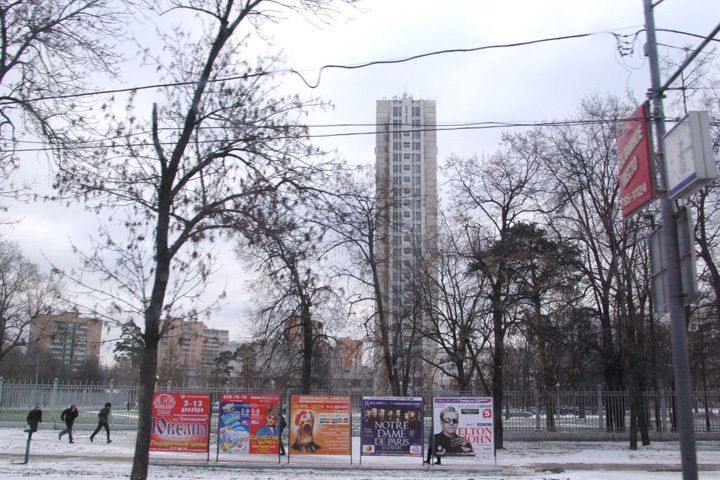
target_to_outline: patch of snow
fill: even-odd
[[[206,454],[182,454],[170,452],[151,452],[150,479],[243,480],[336,480],[340,479],[377,480],[445,479],[462,480],[480,479],[537,480],[667,480],[681,478],[678,442],[657,442],[634,451],[628,450],[626,442],[506,442],[506,449],[497,452],[497,468],[491,460],[478,461],[455,458],[444,459],[442,466],[429,468],[421,466],[419,458],[363,457],[361,467],[358,456],[354,456],[352,466],[348,457],[292,457],[289,466],[285,456],[279,465],[275,456],[234,457],[215,464],[215,444],[211,446],[210,463]],[[134,450],[135,431],[113,431],[111,444],[105,443],[105,436],[98,436],[91,444],[88,432],[78,431],[75,435],[75,444],[69,444],[66,436],[60,442],[57,437],[58,431],[41,428],[33,437],[28,465],[23,464],[26,437],[21,429],[0,429],[0,478],[4,480],[39,478],[66,480],[92,479],[117,480],[129,478]],[[702,441],[697,443],[697,454],[703,480],[720,480],[720,441]],[[354,438],[354,453],[359,452],[359,442]]]

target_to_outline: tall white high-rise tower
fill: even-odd
[[[378,100],[376,110],[376,182],[380,219],[377,230],[376,250],[380,261],[379,272],[384,308],[389,327],[391,350],[401,353],[397,371],[410,371],[407,382],[417,386],[425,378],[419,353],[423,347],[420,336],[423,314],[419,311],[418,292],[415,280],[416,262],[421,258],[429,258],[436,249],[438,216],[436,110],[435,101],[414,99],[405,96],[391,100]],[[376,362],[380,370],[377,375],[376,390],[388,390],[387,375],[382,357],[378,355]]]

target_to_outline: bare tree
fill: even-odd
[[[539,211],[534,199],[537,192],[538,173],[540,160],[535,149],[510,148],[507,144],[506,149],[483,161],[477,156],[467,158],[451,157],[445,166],[449,176],[449,184],[454,192],[452,207],[455,215],[464,226],[473,249],[471,271],[477,271],[488,279],[487,296],[490,307],[493,330],[492,353],[492,392],[495,409],[495,443],[498,448],[503,448],[503,365],[506,334],[515,320],[512,306],[513,300],[510,294],[511,272],[503,250],[507,235],[514,223]]]
[[[423,357],[427,363],[454,380],[462,393],[468,391],[476,378],[483,386],[488,394],[491,390],[482,372],[482,359],[485,351],[491,343],[492,329],[488,324],[489,314],[485,295],[487,278],[477,272],[470,272],[470,249],[466,242],[453,231],[446,221],[441,223],[438,253],[430,262],[420,262],[421,273],[417,275],[424,312],[428,320],[423,333],[428,342],[433,345]]]
[[[609,390],[624,390],[627,385],[625,375],[625,347],[619,339],[624,338],[623,328],[635,312],[636,305],[629,305],[621,268],[623,246],[630,244],[630,229],[624,228],[618,206],[619,188],[616,175],[615,127],[629,112],[616,97],[606,98],[588,98],[582,102],[580,110],[584,118],[594,120],[586,125],[558,127],[542,131],[544,146],[539,150],[544,160],[544,172],[548,179],[547,185],[553,210],[553,228],[581,251],[581,275],[589,288],[585,303],[597,312],[599,327],[597,344],[602,356],[605,387]],[[606,425],[609,430],[625,430],[624,405],[616,403],[607,405]]]
[[[250,245],[240,245],[239,250],[248,263],[257,270],[259,276],[254,288],[257,292],[260,284],[264,285],[264,293],[259,299],[261,324],[256,332],[261,347],[266,353],[263,357],[268,371],[274,377],[287,377],[299,369],[300,375],[300,388],[303,393],[310,393],[312,385],[317,385],[325,376],[315,373],[318,354],[322,344],[327,343],[323,320],[333,316],[326,313],[332,309],[336,296],[327,276],[323,272],[322,256],[324,252],[322,246],[323,229],[299,215],[290,215],[295,219],[291,221],[274,221],[272,227],[257,229],[251,234],[246,232]],[[278,371],[277,366],[284,367],[284,371]],[[296,370],[298,362],[301,367]]]
[[[369,345],[374,349],[377,375],[382,375],[381,384],[387,384],[393,395],[405,395],[412,382],[413,365],[412,354],[417,361],[419,353],[413,346],[420,335],[419,325],[414,321],[416,312],[412,311],[413,302],[407,302],[405,310],[398,305],[397,316],[403,320],[390,322],[388,300],[385,294],[381,271],[387,261],[387,250],[379,247],[388,241],[380,232],[379,225],[388,211],[379,200],[380,193],[376,192],[375,172],[371,169],[360,170],[337,176],[332,189],[335,193],[324,202],[323,212],[325,220],[322,224],[328,231],[329,241],[336,250],[344,252],[344,261],[337,262],[334,269],[337,276],[349,283],[347,290],[354,292],[349,299],[351,313],[357,312],[361,315]]]
[[[139,420],[131,479],[146,479],[148,470],[152,398],[154,389],[161,316],[169,313],[168,298],[192,298],[208,275],[210,253],[201,248],[224,232],[251,229],[264,223],[267,202],[282,204],[287,196],[296,197],[312,180],[319,167],[311,158],[319,152],[306,143],[307,130],[299,121],[304,109],[318,103],[278,95],[270,75],[274,59],[263,58],[256,66],[243,61],[244,38],[268,21],[279,21],[282,10],[324,14],[336,3],[330,0],[300,0],[286,4],[261,0],[232,1],[179,0],[155,3],[158,10],[171,9],[177,14],[187,13],[203,26],[201,33],[185,31],[181,26],[164,36],[162,57],[149,57],[173,84],[160,90],[164,100],[155,103],[146,123],[129,107],[129,117],[115,119],[109,111],[112,135],[124,135],[123,141],[109,140],[89,156],[68,151],[58,166],[57,184],[63,194],[81,195],[93,207],[118,210],[127,239],[119,242],[116,235],[107,236],[110,244],[123,245],[132,253],[148,245],[152,253],[142,262],[126,263],[133,271],[109,279],[123,281],[131,275],[137,278],[134,296],[144,311],[144,347],[140,378]],[[175,293],[170,291],[174,281],[191,271],[196,271],[197,284],[181,283]]]
[[[718,328],[720,325],[720,265],[717,260],[717,253],[720,248],[720,183],[716,180],[713,184],[704,187],[689,199],[689,205],[693,207],[695,214],[694,236],[698,252],[698,256],[702,262],[703,267],[700,271],[699,277],[712,292],[712,301]],[[715,151],[720,150],[720,135],[718,135],[714,147]]]
[[[720,264],[717,259],[720,248],[720,181],[716,179],[682,202],[688,206],[694,217],[694,237],[698,259],[698,274],[699,298],[689,310],[691,314],[688,327],[691,367],[695,386],[704,392],[705,419],[706,427],[710,422],[708,390],[720,386],[720,357],[712,346],[720,333]],[[707,111],[710,117],[710,135],[713,153],[718,163],[720,148],[720,91],[716,80],[719,67],[716,51],[712,50],[698,56],[688,69],[684,70],[680,77],[681,97],[675,102],[668,102],[667,115],[683,116],[691,109]],[[674,71],[685,59],[691,50],[686,49],[682,58],[669,60],[669,69]]]
[[[638,233],[642,232],[640,223],[636,218],[624,221],[621,238],[623,243],[619,245],[620,253],[620,265],[617,271],[617,297],[618,313],[622,318],[623,330],[621,334],[625,344],[623,354],[628,385],[630,408],[630,449],[637,450],[637,436],[639,427],[643,445],[650,445],[645,401],[643,393],[647,384],[647,353],[646,342],[641,334],[644,329],[644,313],[649,302],[650,285],[645,281],[647,277],[642,270],[648,267],[645,257],[637,252],[645,245],[637,241]]]
[[[32,321],[40,314],[49,314],[55,309],[62,308],[60,291],[58,286],[50,276],[41,273],[37,266],[23,256],[18,245],[12,242],[0,240],[0,365],[8,353],[20,347],[27,346],[29,339],[29,332]]]
[[[48,0],[30,1],[16,0],[1,2],[0,7],[0,119],[0,177],[4,186],[0,189],[0,196],[14,195],[19,191],[9,183],[10,174],[18,165],[18,158],[15,153],[18,142],[23,140],[23,125],[54,146],[66,145],[70,135],[86,122],[79,97],[69,101],[66,97],[83,92],[87,87],[88,72],[117,73],[115,67],[119,57],[115,50],[115,43],[123,37],[124,16],[132,2],[120,2],[104,0]]]

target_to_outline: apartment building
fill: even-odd
[[[421,384],[426,376],[419,355],[423,347],[422,340],[413,336],[423,319],[417,308],[417,288],[414,284],[418,261],[422,258],[427,259],[437,248],[437,221],[438,214],[436,110],[435,101],[415,99],[407,95],[391,100],[378,100],[376,107],[376,186],[379,216],[376,245],[379,261],[379,273],[382,293],[393,349],[406,352],[400,357],[402,362],[411,362],[399,368],[409,367],[411,374],[410,382],[415,386]],[[376,354],[375,364],[379,370],[376,375],[375,391],[388,391],[387,378],[382,359]]]
[[[61,363],[65,369],[76,371],[88,360],[99,361],[99,357],[102,334],[102,322],[98,319],[82,317],[76,312],[64,312],[56,315],[48,314],[37,315],[31,322],[29,342],[35,348],[49,351],[52,358]]]
[[[229,331],[209,328],[201,321],[189,319],[171,318],[161,320],[160,329],[166,331],[158,346],[158,369],[160,381],[171,381],[177,383],[185,383],[204,382],[214,367],[215,358],[226,346],[229,342]]]

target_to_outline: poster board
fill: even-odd
[[[290,416],[288,420],[290,449],[291,455],[351,455],[351,400],[349,395],[292,395],[290,402]]]
[[[469,456],[495,458],[494,440],[493,406],[492,397],[434,397],[433,402],[433,448],[436,456]]]
[[[406,456],[423,457],[423,399],[419,397],[363,397],[361,405],[361,456]]]
[[[218,441],[219,453],[230,455],[249,454],[279,454],[280,420],[281,416],[280,399],[279,395],[247,394],[223,394],[220,399],[219,410]]]
[[[163,393],[155,392],[153,396],[152,409],[152,420],[150,442],[150,451],[201,452],[207,452],[209,447],[209,418],[211,410],[211,401],[210,394],[186,393]]]

